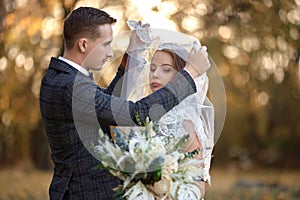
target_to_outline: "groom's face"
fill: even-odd
[[[113,37],[113,33],[112,28],[110,24],[103,24],[105,25],[100,25],[98,30],[100,33],[100,37],[95,40],[89,39],[88,40],[88,44],[87,55],[82,65],[83,66],[87,69],[98,70],[100,70],[105,63],[109,58],[113,56],[113,53],[111,48],[111,44]]]

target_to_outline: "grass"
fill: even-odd
[[[51,177],[51,172],[47,171],[45,172],[32,169],[9,168],[11,169],[0,170],[0,200],[45,200],[49,199],[48,196],[48,189]]]
[[[300,171],[289,171],[277,169],[271,170],[257,169],[255,170],[241,171],[237,169],[213,169],[211,170],[212,182],[212,187],[207,186],[206,195],[206,200],[288,200],[293,200],[300,199]],[[48,200],[48,189],[52,174],[52,171],[39,171],[29,167],[13,167],[0,170],[0,200]]]
[[[212,181],[212,186],[207,188],[206,199],[209,200],[277,200],[296,200],[300,199],[300,185],[299,181],[300,175],[300,170],[293,170],[269,169],[260,169],[244,171],[241,171],[237,169],[211,169]]]

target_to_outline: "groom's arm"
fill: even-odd
[[[73,114],[76,115],[77,119],[84,123],[98,122],[110,125],[128,126],[137,124],[135,116],[138,112],[143,122],[149,115],[151,120],[156,120],[158,119],[167,112],[188,96],[196,92],[196,86],[191,76],[186,71],[182,70],[163,88],[140,100],[134,103],[120,98],[105,94],[101,88],[92,82],[85,79],[78,78],[68,91],[71,91],[68,95],[72,100]]]
[[[192,78],[186,71],[182,70],[181,72],[177,73],[173,80],[169,82],[166,86],[161,89],[142,99],[134,103],[132,102],[125,101],[119,98],[108,96],[103,96],[99,90],[97,90],[95,101],[95,106],[98,120],[101,122],[102,120],[111,125],[132,125],[136,124],[135,114],[139,113],[141,120],[145,121],[146,117],[150,117],[152,121],[153,120],[157,120],[167,112],[175,106],[179,104],[183,99],[192,94],[196,92],[196,87],[194,82]]]

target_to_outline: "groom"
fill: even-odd
[[[49,190],[50,200],[71,199],[89,200],[112,199],[113,193],[112,189],[120,183],[105,170],[97,170],[91,169],[100,162],[95,159],[85,146],[83,140],[91,141],[95,140],[99,128],[105,129],[109,125],[132,125],[136,124],[135,114],[139,113],[143,121],[148,115],[154,120],[162,116],[164,112],[157,112],[157,108],[168,111],[189,95],[195,93],[196,89],[193,79],[209,69],[209,64],[200,59],[205,56],[198,52],[190,55],[190,63],[181,71],[174,78],[167,86],[147,97],[135,103],[123,100],[113,95],[113,91],[118,82],[123,76],[128,55],[124,55],[115,77],[107,89],[99,88],[89,76],[89,70],[100,70],[104,63],[113,55],[110,45],[112,41],[112,25],[117,21],[102,10],[89,7],[80,7],[72,12],[65,20],[63,33],[65,48],[63,56],[58,58],[51,58],[50,64],[42,80],[40,95],[40,108],[54,164],[54,171]],[[127,51],[132,51],[138,39],[136,34],[132,34],[130,44]],[[193,66],[202,66],[197,68]]]

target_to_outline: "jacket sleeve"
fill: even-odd
[[[140,116],[141,120],[145,121],[146,117],[150,117],[151,120],[157,120],[167,112],[188,96],[196,92],[196,86],[191,76],[185,71],[181,70],[165,87],[134,103],[108,94],[104,93],[102,89],[92,82],[78,76],[75,81],[72,90],[72,108],[75,119],[84,123],[90,123],[95,122],[104,123],[109,125],[130,126],[137,124],[135,117],[137,112]]]

